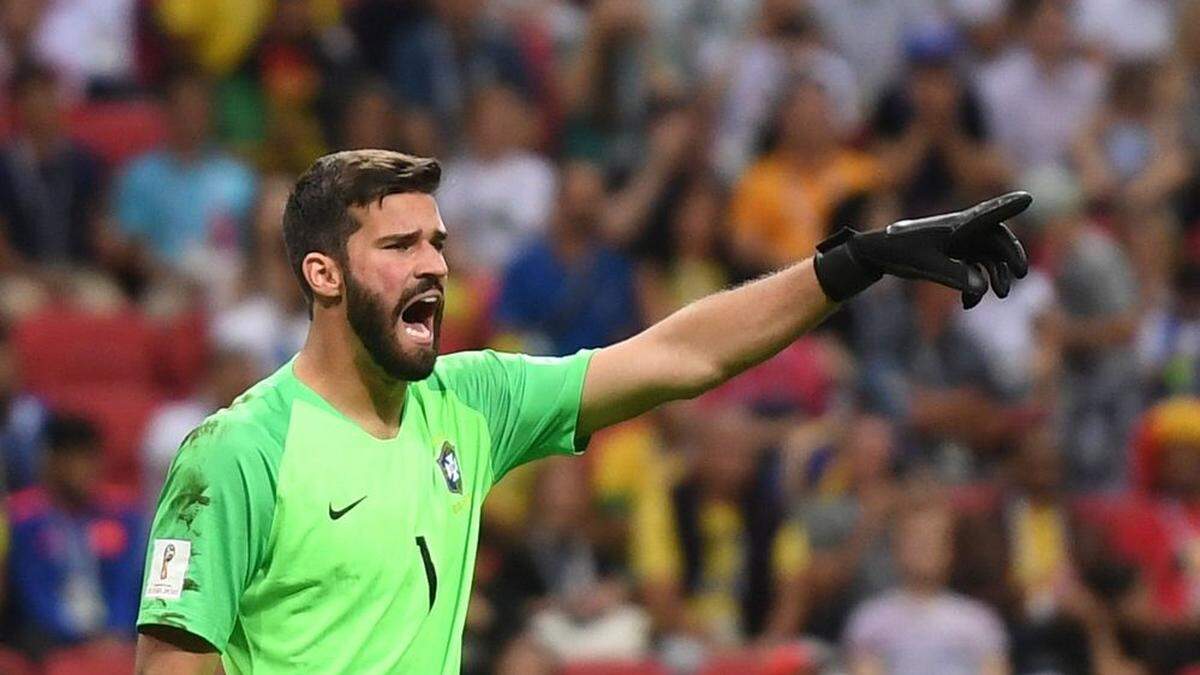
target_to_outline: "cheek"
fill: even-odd
[[[400,297],[407,285],[410,271],[410,265],[397,259],[401,256],[395,252],[385,250],[367,257],[365,265],[360,266],[361,272],[355,274],[356,279],[367,286],[369,290],[385,299],[395,300]]]

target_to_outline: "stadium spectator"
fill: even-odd
[[[851,617],[844,641],[851,674],[883,673],[890,675],[913,675],[930,673],[996,675],[1010,672],[1007,655],[1008,641],[1004,625],[994,610],[979,602],[950,592],[946,586],[954,559],[953,542],[954,516],[943,503],[916,504],[901,512],[893,540],[902,582],[896,590],[866,602],[857,608]]]
[[[821,83],[829,93],[838,132],[846,136],[855,133],[860,120],[859,92],[854,71],[843,57],[825,45],[818,23],[807,3],[797,0],[770,0],[761,4],[755,33],[729,54],[728,83],[717,124],[714,163],[724,182],[730,183],[744,171],[753,158],[762,131],[769,121],[773,104],[780,98],[783,88],[797,76],[805,75]]]
[[[908,73],[883,93],[871,127],[878,138],[876,154],[893,174],[902,210],[914,214],[935,213],[954,208],[954,204],[993,192],[1008,182],[1009,172],[991,138],[981,102],[972,85],[962,75],[956,62],[960,38],[949,29],[926,30],[911,37],[906,46]]]
[[[310,320],[302,296],[295,293],[295,277],[288,263],[281,237],[282,217],[290,188],[290,180],[282,176],[264,176],[253,217],[254,247],[250,261],[242,270],[240,287],[228,301],[218,306],[211,319],[210,331],[212,340],[219,349],[249,354],[253,373],[264,375],[279,367],[300,349]]]
[[[40,0],[12,0],[0,6],[0,86],[1,95],[7,96],[9,79],[20,64],[33,60],[30,43],[44,10],[44,3]]]
[[[85,0],[46,2],[30,44],[33,56],[39,61],[51,65],[70,88],[79,94],[126,93],[132,90],[136,82],[134,51],[134,39],[136,0],[107,0],[100,2]]]
[[[95,640],[132,640],[143,560],[143,524],[138,510],[132,503],[106,494],[97,481],[101,464],[98,432],[88,422],[58,416],[49,424],[47,456],[41,482],[9,497],[13,545],[10,556],[11,587],[20,614],[18,638],[26,648],[38,652],[57,646]]]
[[[1138,336],[1138,354],[1148,395],[1155,399],[1170,396],[1200,396],[1200,264],[1186,261],[1177,271],[1170,303],[1147,314]]]
[[[685,186],[676,206],[670,215],[666,255],[661,258],[645,255],[638,265],[640,302],[649,325],[692,301],[725,287],[731,278],[724,261],[726,256],[721,225],[725,216],[722,190],[714,180],[699,175]]]
[[[1128,434],[1140,405],[1140,388],[1133,342],[1140,319],[1139,291],[1126,250],[1084,216],[1080,187],[1070,173],[1047,167],[1024,176],[1023,182],[1039,192],[1039,203],[1027,219],[1041,230],[1044,254],[1050,262],[1058,304],[1049,318],[1049,330],[1062,351],[1061,410],[1068,475],[1075,488],[1118,487],[1125,477]]]
[[[604,182],[597,166],[582,162],[572,162],[563,167],[558,197],[559,201],[546,235],[533,241],[517,254],[504,273],[496,311],[497,329],[523,344],[526,349],[536,354],[569,354],[579,349],[608,343],[631,335],[638,324],[639,315],[632,264],[624,256],[608,247],[599,238],[598,226],[605,200]]]
[[[865,351],[864,392],[872,406],[901,421],[910,436],[909,463],[929,467],[948,481],[969,480],[986,466],[988,456],[1013,437],[1019,418],[1002,398],[1003,391],[983,354],[981,347],[962,326],[959,297],[928,284],[915,283],[906,289],[911,296],[911,312],[876,317],[861,329],[870,335]]]
[[[647,43],[651,20],[649,7],[635,0],[600,0],[591,7],[583,40],[570,60],[564,75],[563,95],[566,117],[563,133],[563,149],[568,156],[589,158],[600,163],[608,172],[621,173],[635,169],[645,156],[643,136],[652,97],[668,84],[659,70],[656,55]]]
[[[1070,12],[1070,3],[1064,0],[1030,0],[1013,3],[1013,14],[1021,44],[980,71],[979,76],[989,126],[1005,157],[1019,173],[1042,165],[1066,161],[1080,121],[1089,119],[1103,96],[1104,71],[1078,54],[1075,33]]]
[[[181,71],[174,74],[166,86],[165,99],[169,129],[166,145],[132,161],[115,181],[114,214],[118,229],[118,263],[145,275],[161,276],[170,272],[212,281],[229,276],[230,268],[242,259],[246,239],[242,224],[253,204],[256,186],[255,174],[214,144],[211,134],[211,88],[207,80],[195,71]]]
[[[535,86],[527,62],[505,23],[489,19],[473,0],[436,0],[429,15],[400,27],[392,38],[386,65],[388,77],[406,103],[429,111],[440,124],[442,132],[456,135],[461,131],[467,103],[474,94],[490,84],[504,84],[527,96],[532,96]]]
[[[152,514],[169,467],[182,442],[189,432],[200,425],[210,414],[228,405],[251,385],[258,370],[248,354],[219,350],[209,358],[195,391],[186,398],[164,404],[155,411],[147,423],[141,443],[141,462],[142,474],[140,484],[145,512]]]
[[[622,561],[615,556],[616,551],[606,550],[597,542],[591,515],[592,498],[582,464],[568,461],[552,461],[540,469],[535,488],[535,501],[524,542],[547,596],[529,622],[531,637],[561,662],[603,658],[633,660],[644,658],[648,653],[650,620],[643,610],[630,604],[631,590],[623,577]]]
[[[12,100],[17,111],[18,133],[0,149],[0,221],[4,234],[0,249],[0,262],[10,268],[34,264],[93,264],[103,188],[100,163],[91,153],[67,136],[58,77],[46,66],[29,64],[15,71],[11,80]]]
[[[398,131],[401,121],[395,97],[386,83],[374,80],[365,80],[351,90],[342,108],[337,132],[334,136],[337,147],[342,150],[368,148],[397,149],[403,145]]]
[[[265,142],[259,152],[259,163],[263,169],[297,175],[310,165],[312,156],[323,154],[336,126],[339,106],[347,97],[361,68],[353,35],[340,24],[320,26],[319,7],[313,0],[281,0],[274,3],[274,15],[250,60],[248,70],[262,95],[263,118],[260,124],[265,128]]]
[[[882,168],[870,157],[849,147],[839,140],[831,97],[821,84],[811,78],[801,78],[787,86],[775,119],[776,146],[764,157],[750,167],[735,187],[731,207],[734,252],[738,263],[754,273],[777,268],[811,251],[833,228],[832,218],[835,211],[849,200],[864,198],[884,180]]]
[[[830,42],[851,63],[859,83],[860,99],[867,107],[873,107],[881,90],[895,79],[903,65],[904,43],[909,34],[919,29],[944,23],[947,19],[940,3],[927,0],[903,0],[887,3],[843,2],[839,0],[813,0],[811,4]]]
[[[50,417],[50,412],[41,400],[21,386],[19,361],[13,351],[9,326],[0,323],[0,456],[3,462],[2,470],[3,492],[7,494],[28,487],[36,482],[42,469],[44,450],[47,440],[47,427]]]
[[[493,276],[505,269],[520,248],[544,234],[551,215],[556,194],[556,176],[553,166],[544,158],[530,150],[533,137],[528,106],[514,90],[491,85],[479,91],[469,105],[465,153],[448,161],[445,168],[445,185],[439,192],[439,206],[443,219],[460,240],[452,250],[456,270]]]
[[[898,578],[889,538],[890,528],[900,504],[901,490],[894,476],[897,460],[895,428],[887,418],[861,412],[843,425],[836,445],[813,458],[824,468],[810,482],[811,494],[803,495],[798,510],[811,552],[811,561],[805,580],[810,598],[806,632],[835,643],[842,634],[850,611],[862,602],[894,586]]]
[[[761,470],[770,463],[755,443],[749,417],[737,408],[728,407],[695,417],[686,437],[687,469],[676,483],[665,485],[640,504],[631,531],[632,567],[658,631],[679,645],[698,644],[706,648],[729,648],[751,637],[779,640],[795,634],[802,622],[804,588],[802,579],[808,552],[799,524],[786,518],[782,495]]]
[[[1160,65],[1154,62],[1121,62],[1115,66],[1110,79],[1108,97],[1077,141],[1074,155],[1085,197],[1089,204],[1097,205],[1109,212],[1137,267],[1144,297],[1153,303],[1160,302],[1170,280],[1172,253],[1175,247],[1174,198],[1189,178],[1192,161],[1187,157],[1181,119],[1176,109],[1165,102]]]
[[[1014,665],[1018,672],[1050,672],[1071,674],[1131,672],[1119,645],[1115,613],[1089,584],[1091,580],[1113,575],[1113,569],[1097,554],[1103,550],[1099,519],[1086,511],[1092,505],[1074,498],[1066,489],[1063,460],[1053,429],[1042,427],[1024,435],[1010,463],[1008,478],[980,504],[965,504],[966,513],[961,524],[955,577],[961,590],[987,602],[1004,615],[1012,633]]]
[[[1200,542],[1200,461],[1200,403],[1195,398],[1185,397],[1163,401],[1146,412],[1142,419],[1135,454],[1134,493],[1114,519],[1110,527],[1116,559],[1130,562],[1137,575],[1119,599],[1123,623],[1133,634],[1134,651],[1143,657],[1152,672],[1176,672],[1185,666],[1200,664],[1200,600],[1194,590],[1200,585],[1200,567],[1195,553]]]

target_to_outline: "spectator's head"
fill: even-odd
[[[62,116],[63,116],[58,79],[54,71],[47,66],[33,63],[25,63],[18,67],[11,78],[11,97],[15,107],[20,127],[25,134],[36,142],[49,142],[61,138],[63,129]]]
[[[857,416],[844,429],[844,434],[841,440],[841,451],[846,458],[851,482],[855,485],[876,485],[889,479],[891,470],[895,445],[895,430],[891,421],[880,415],[864,413]]]
[[[1016,488],[1034,501],[1049,501],[1056,496],[1063,483],[1063,462],[1056,436],[1051,428],[1041,427],[1030,431],[1022,438],[1013,461],[1013,477]]]
[[[541,527],[557,535],[566,536],[582,534],[587,524],[590,495],[583,464],[570,458],[553,458],[540,465],[535,490],[535,510],[533,518]]]
[[[443,23],[455,33],[461,36],[466,36],[471,33],[471,29],[482,14],[479,3],[475,0],[434,0],[434,8],[437,16]]]
[[[896,551],[896,556],[904,586],[911,591],[930,592],[940,589],[947,581],[953,561],[953,535],[954,521],[952,512],[943,505],[932,503],[919,503],[900,513],[895,529],[893,540]]]
[[[806,41],[819,39],[820,31],[814,16],[804,0],[764,0],[761,9],[762,25],[764,34],[775,39],[794,41]]]
[[[1069,56],[1074,46],[1074,24],[1069,0],[1016,0],[1013,5],[1018,31],[1026,37],[1030,51],[1042,64],[1054,64]]]
[[[1158,92],[1155,81],[1159,71],[1158,64],[1152,61],[1123,61],[1112,68],[1108,88],[1108,100],[1113,111],[1123,117],[1144,121],[1156,110]]]
[[[696,416],[692,432],[695,447],[694,470],[700,485],[708,496],[731,501],[739,498],[752,481],[760,450],[751,431],[752,419],[748,412],[736,406],[727,407]]]
[[[489,160],[500,158],[529,142],[528,122],[531,118],[531,111],[516,91],[504,86],[496,85],[481,89],[472,99],[468,116],[468,139],[472,153],[482,159]]]
[[[839,137],[833,103],[829,94],[821,84],[812,78],[802,77],[794,81],[787,89],[778,109],[777,125],[779,145],[784,151],[801,156],[821,154],[837,146]]]
[[[314,27],[314,3],[310,0],[276,0],[275,4],[274,29],[275,34],[284,40],[300,40],[311,34]]]
[[[1150,433],[1159,446],[1160,458],[1157,468],[1157,488],[1163,494],[1171,497],[1192,500],[1200,499],[1200,403],[1191,398],[1177,398],[1160,404],[1148,414],[1152,420]]]
[[[200,150],[209,141],[212,119],[212,90],[209,80],[198,70],[184,69],[172,73],[165,85],[165,101],[170,144],[173,151],[183,154],[192,154]]]
[[[47,425],[47,443],[44,476],[45,484],[55,497],[70,506],[77,507],[88,503],[93,496],[98,482],[102,456],[98,431],[92,423],[75,417],[54,415]]]
[[[947,123],[955,121],[961,89],[954,61],[959,49],[959,37],[947,28],[926,29],[909,37],[906,46],[906,54],[910,70],[908,81],[908,92],[917,117],[926,121]]]
[[[375,367],[381,376],[406,381],[425,379],[431,373],[438,351],[443,302],[442,289],[448,271],[442,251],[445,231],[432,194],[440,183],[441,169],[437,161],[385,150],[357,150],[335,153],[319,158],[298,180],[288,200],[283,219],[285,245],[291,266],[309,302],[314,321],[312,327],[334,341],[349,341],[355,361]]]
[[[595,234],[604,205],[606,191],[604,175],[600,167],[593,163],[580,160],[570,160],[561,168],[557,216],[554,220],[556,234],[570,239],[589,238]]]
[[[694,179],[687,185],[671,218],[672,240],[675,255],[682,258],[701,259],[711,259],[718,254],[720,234],[719,225],[724,207],[724,194],[722,186],[712,177],[702,176]]]
[[[1017,183],[1037,196],[1030,208],[1021,217],[1022,222],[1036,231],[1049,250],[1060,250],[1072,243],[1083,217],[1084,201],[1082,190],[1076,175],[1064,167],[1051,165],[1032,169],[1024,174]]]
[[[396,126],[399,120],[395,103],[391,91],[385,84],[378,82],[368,82],[355,89],[342,112],[340,130],[343,149],[365,149],[369,148],[392,149],[396,147]]]
[[[15,53],[24,53],[23,48],[38,25],[47,3],[43,0],[7,0],[0,4],[0,36],[8,43],[8,47]]]

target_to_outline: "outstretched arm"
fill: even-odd
[[[1002,297],[1008,292],[1012,277],[1023,277],[1027,270],[1024,252],[1003,221],[1023,211],[1032,200],[1026,193],[1011,193],[961,212],[897,223],[877,232],[859,233],[846,228],[820,245],[818,255],[748,284],[700,299],[631,338],[598,351],[592,358],[586,377],[577,433],[583,437],[599,429],[636,416],[666,401],[694,397],[772,356],[824,319],[836,306],[886,274],[934,281],[961,290],[965,308],[976,304],[990,286]]]
[[[635,416],[667,401],[694,397],[775,354],[825,318],[836,306],[820,288],[811,258],[757,281],[703,298],[683,308],[635,336],[600,350],[592,358],[584,386],[578,433],[582,435]]]

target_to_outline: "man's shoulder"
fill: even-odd
[[[211,414],[188,434],[182,444],[181,451],[201,451],[208,456],[216,455],[228,459],[253,455],[271,457],[277,460],[284,448],[294,396],[278,373],[257,383],[225,407]]]

